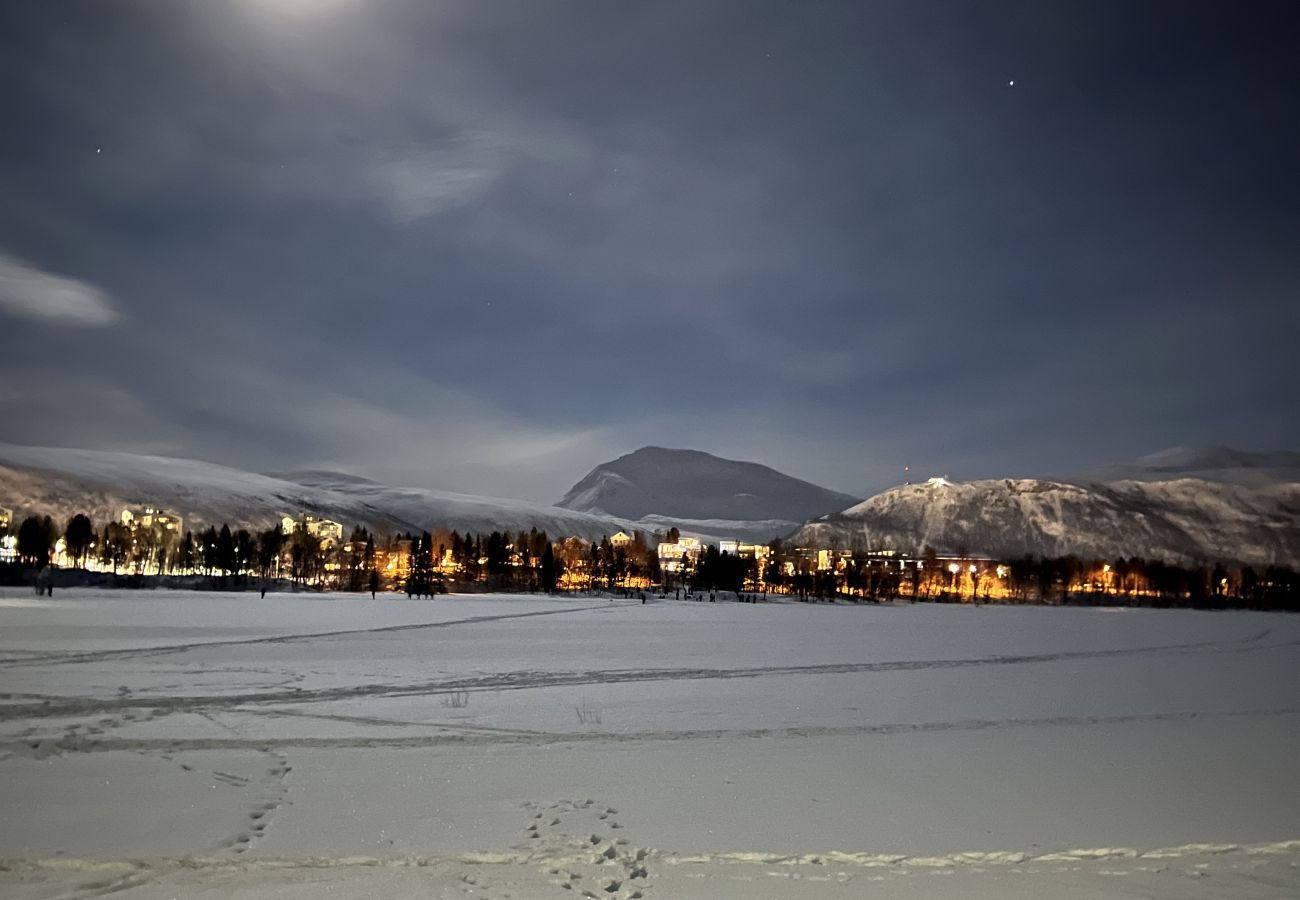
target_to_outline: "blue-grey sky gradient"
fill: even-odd
[[[837,2],[521,0],[67,0],[0,5],[0,440],[185,455],[264,471],[331,467],[402,483],[552,501],[596,463],[647,444],[695,448],[759,462],[860,497],[902,480],[902,467],[961,478],[1075,471],[1180,444],[1220,443],[1261,450],[1299,446],[1294,345],[1300,330],[1300,15],[1292,2]]]

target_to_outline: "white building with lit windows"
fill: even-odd
[[[182,533],[183,520],[179,515],[159,509],[148,506],[122,509],[121,518],[121,523],[130,529],[134,534],[140,528],[151,528],[156,526],[168,532],[178,535]]]
[[[658,548],[658,554],[661,570],[665,572],[678,572],[698,560],[703,551],[703,546],[699,540],[687,537],[682,537],[675,543],[659,543]]]
[[[304,514],[297,518],[287,515],[282,518],[281,523],[284,534],[289,535],[301,530],[322,541],[333,544],[342,543],[343,527],[341,523],[308,514]]]

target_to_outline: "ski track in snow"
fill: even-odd
[[[0,667],[79,663],[121,659],[132,659],[176,654],[205,649],[266,644],[276,644],[441,628],[463,625],[479,624],[505,620],[557,615],[608,609],[607,605],[579,607],[471,617],[447,621],[384,626],[371,629],[354,629],[326,632],[280,635],[222,641],[197,642],[149,647],[77,652],[0,651],[6,654],[18,653],[27,655],[10,658],[0,658]]]
[[[1272,630],[1266,629],[1256,634],[1229,641],[1212,641],[1128,648],[1020,655],[1004,655],[970,658],[730,668],[630,669],[562,671],[524,671],[455,678],[411,685],[367,684],[329,688],[200,695],[165,696],[128,694],[111,698],[70,698],[42,695],[38,703],[0,703],[0,721],[86,715],[144,708],[171,712],[213,708],[228,708],[259,704],[324,702],[374,696],[395,697],[447,694],[454,691],[511,690],[626,683],[754,678],[771,676],[832,675],[1050,663],[1073,660],[1203,652],[1234,652],[1275,647],[1264,642]],[[481,617],[427,625],[411,625],[319,635],[296,635],[236,642],[219,642],[215,645],[281,643],[286,641],[434,627],[570,612],[559,610],[504,616]],[[210,643],[167,649],[172,653],[215,646]],[[83,654],[68,659],[47,661],[46,665],[85,661]],[[119,649],[112,658],[123,658],[133,652]],[[151,656],[153,650],[134,651],[135,656]],[[1275,646],[1293,646],[1295,641]],[[608,607],[584,607],[600,610]]]
[[[418,723],[424,727],[462,728],[467,733],[380,737],[334,737],[150,739],[99,738],[69,733],[58,739],[0,741],[0,752],[39,757],[65,754],[122,751],[139,752],[175,752],[204,750],[371,749],[380,748],[403,749],[500,744],[536,745],[771,738],[806,738],[873,735],[889,735],[1024,728],[1037,728],[1288,717],[1300,715],[1300,707],[1216,712],[1162,712],[1118,715],[1064,716],[889,723],[836,726],[796,726],[757,728],[628,731],[538,732]]]

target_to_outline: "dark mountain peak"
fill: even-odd
[[[786,475],[762,464],[721,458],[699,450],[647,446],[597,466],[571,489],[557,505],[580,511],[597,511],[636,520],[651,515],[688,519],[779,520],[798,521],[843,509],[858,501],[853,498]]]

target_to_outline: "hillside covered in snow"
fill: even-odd
[[[1296,565],[1300,558],[1300,484],[1292,482],[1236,483],[1190,478],[1081,484],[1027,479],[982,480],[963,483],[938,479],[888,490],[838,514],[805,524],[791,536],[799,545],[918,551],[929,545],[939,551],[1008,558],[1028,554],[1058,556],[1067,554],[1106,559],[1136,556],[1185,564],[1209,561]]]
[[[356,524],[379,530],[406,531],[432,530],[439,527],[474,532],[539,529],[553,536],[577,535],[593,540],[626,526],[607,517],[521,501],[418,488],[391,487],[345,474],[319,472],[273,477],[194,460],[110,452],[22,446],[0,443],[0,506],[12,509],[17,517],[32,513],[50,514],[61,520],[83,511],[98,523],[119,517],[123,507],[141,505],[161,507],[182,516],[187,527],[221,523],[256,528],[268,527],[285,515],[311,514],[341,522],[348,531]]]

